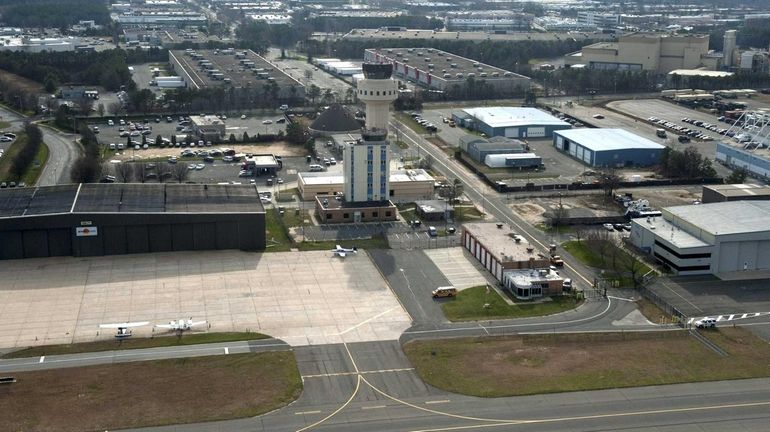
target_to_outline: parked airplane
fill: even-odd
[[[146,321],[144,322],[132,322],[120,323],[100,324],[99,327],[102,328],[116,329],[115,337],[119,339],[127,338],[132,336],[132,332],[131,328],[143,326],[150,324],[150,323]]]
[[[336,248],[331,250],[333,253],[340,257],[344,258],[349,253],[357,253],[357,249],[356,247],[348,248],[344,248],[339,245],[336,245]]]
[[[155,325],[156,328],[160,328],[172,330],[177,331],[184,331],[192,329],[192,327],[202,325],[207,323],[207,321],[193,321],[191,316],[191,318],[187,320],[182,319],[169,321],[169,324],[163,324]]]

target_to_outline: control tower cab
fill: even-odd
[[[357,93],[358,99],[363,101],[366,106],[366,128],[388,130],[389,112],[390,105],[398,96],[398,90],[397,83],[391,78],[393,69],[392,64],[367,63],[362,64],[364,79],[358,81],[357,88]]]

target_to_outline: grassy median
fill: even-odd
[[[461,321],[528,317],[549,315],[577,308],[578,302],[572,297],[560,296],[544,302],[520,302],[513,305],[507,304],[494,289],[487,290],[486,285],[466,289],[459,292],[456,297],[446,300],[441,306],[446,318],[452,321]]]
[[[274,352],[177,359],[14,373],[17,382],[1,388],[0,411],[3,415],[1,430],[12,431],[99,431],[218,420],[255,416],[283,406],[296,399],[301,393],[302,386],[293,351]]]
[[[675,331],[648,333],[611,333],[465,338],[408,342],[403,348],[424,381],[441,389],[462,394],[485,397],[495,397],[695,382],[752,378],[770,376],[770,345],[742,328],[722,328],[718,330],[702,332],[728,353],[728,357],[721,357],[683,331]]]
[[[5,359],[69,354],[118,350],[151,348],[202,344],[265,339],[270,337],[261,333],[249,332],[224,332],[222,333],[187,333],[149,338],[134,338],[119,340],[106,340],[73,344],[36,346],[8,353],[0,357]]]

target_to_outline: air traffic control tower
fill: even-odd
[[[358,91],[358,99],[363,101],[366,106],[366,121],[365,125],[366,129],[379,129],[388,130],[389,112],[390,104],[396,100],[398,96],[398,90],[397,83],[391,77],[393,70],[392,64],[364,63],[362,66],[364,79],[358,81],[357,85]]]

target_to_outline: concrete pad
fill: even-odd
[[[112,331],[100,331],[98,324],[132,321],[149,321],[153,324],[162,324],[174,319],[208,320],[211,331],[257,331],[281,338],[294,345],[394,340],[412,323],[365,251],[340,260],[327,251],[272,253],[250,253],[238,251],[207,251],[85,258],[68,257],[4,261],[0,271],[0,348],[58,343],[80,342],[112,338]],[[154,333],[151,325],[133,330],[136,336],[149,336]]]
[[[455,287],[460,290],[489,283],[487,277],[491,278],[491,275],[487,275],[484,269],[468,255],[462,247],[450,247],[452,248],[429,249],[424,250],[424,252],[442,272],[446,278]]]
[[[625,326],[640,325],[645,326],[654,325],[654,323],[651,323],[639,310],[635,309],[623,318],[619,320],[612,321],[612,326]]]

